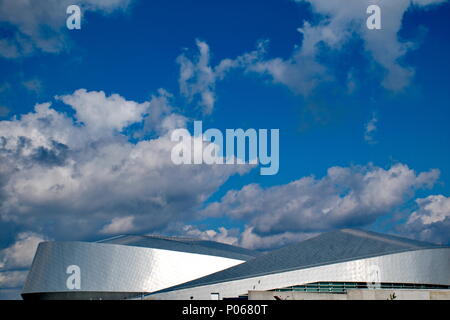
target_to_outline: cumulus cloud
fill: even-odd
[[[364,49],[370,58],[384,70],[383,86],[390,90],[399,91],[408,85],[415,71],[412,67],[403,65],[400,60],[407,52],[418,45],[413,42],[403,42],[399,40],[398,35],[402,25],[402,20],[405,13],[412,5],[421,8],[444,2],[446,0],[402,0],[394,1],[386,0],[372,1],[350,0],[344,2],[340,0],[294,0],[300,3],[308,3],[316,15],[315,22],[305,21],[298,30],[302,37],[301,44],[296,46],[291,56],[287,58],[260,59],[248,65],[247,70],[270,76],[275,83],[279,83],[287,86],[295,93],[307,96],[321,83],[335,80],[333,73],[319,58],[325,49],[337,54],[343,51],[347,43],[356,38],[363,40]],[[382,28],[378,30],[369,30],[366,26],[367,15],[366,10],[369,5],[374,3],[380,6],[382,15]],[[356,80],[350,71],[348,75],[350,92],[355,88]]]
[[[210,57],[209,46],[204,42],[197,40],[196,43],[199,50],[199,54],[195,60],[193,61],[184,55],[178,56],[177,61],[180,66],[180,79],[179,77],[180,92],[191,101],[195,96],[199,95],[199,103],[205,114],[211,114],[215,101],[214,88],[215,86],[216,76],[213,70],[209,64]]]
[[[189,225],[184,225],[178,233],[187,236],[200,239],[220,242],[232,245],[238,245],[239,240],[238,236],[239,230],[237,229],[227,229],[223,227],[219,227],[218,230],[209,229],[205,230],[201,230],[195,226]]]
[[[92,91],[88,92],[84,89],[79,89],[72,94],[58,97],[56,98],[61,100],[66,104],[71,106],[76,112],[76,116],[77,120],[83,123],[90,134],[97,136],[108,135],[112,132],[119,132],[133,123],[141,121],[145,112],[148,108],[150,102],[138,103],[126,100],[118,94],[113,94],[107,98],[103,91]]]
[[[259,250],[271,250],[285,246],[289,244],[302,241],[318,235],[320,233],[308,232],[283,232],[275,234],[269,235],[260,235],[254,231],[254,227],[246,226],[244,230],[240,235],[240,239],[239,244],[243,247],[250,249]]]
[[[122,218],[132,216],[136,232],[161,230],[174,221],[184,221],[196,215],[196,209],[232,175],[246,173],[251,167],[244,165],[174,165],[171,160],[171,150],[175,143],[170,140],[170,134],[160,134],[177,122],[169,119],[184,119],[167,104],[171,98],[164,91],[143,103],[127,100],[116,93],[108,96],[103,92],[87,91],[81,88],[72,94],[56,98],[66,103],[75,111],[73,117],[52,108],[50,103],[37,104],[34,111],[8,121],[0,121],[0,220],[14,223],[28,230],[41,232],[56,238],[81,238],[94,235],[101,230],[108,233],[123,231],[116,226],[123,224],[130,226],[130,221]],[[145,130],[154,131],[154,138],[131,141],[126,128],[136,124],[145,124]],[[153,116],[162,121],[158,124],[146,119]],[[160,126],[164,123],[164,131]]]
[[[372,165],[348,167],[333,167],[328,169],[327,175],[320,179],[310,176],[299,179],[285,185],[263,188],[257,184],[250,184],[245,186],[240,190],[230,190],[220,201],[212,203],[204,209],[203,214],[207,216],[225,216],[238,220],[244,220],[250,226],[254,227],[253,231],[259,235],[270,235],[288,232],[315,232],[329,229],[353,226],[363,226],[374,222],[378,217],[387,214],[413,196],[415,190],[432,186],[439,176],[439,170],[432,170],[418,174],[403,164],[396,164],[387,169],[380,168]]]
[[[384,71],[382,84],[387,90],[398,91],[406,87],[414,74],[413,67],[402,64],[401,60],[407,52],[417,47],[418,43],[401,41],[398,37],[404,15],[410,7],[426,8],[446,1],[444,0],[380,0],[375,2],[381,8],[382,18],[382,28],[378,30],[369,30],[366,25],[366,20],[369,16],[366,12],[367,7],[375,1],[348,0],[343,4],[342,0],[294,0],[300,3],[308,3],[315,15],[314,22],[304,21],[302,26],[298,29],[302,39],[288,58],[266,58],[266,49],[268,41],[259,42],[255,50],[232,59],[224,59],[213,67],[210,62],[210,48],[205,41],[196,40],[199,53],[193,57],[189,57],[186,53],[179,56],[177,61],[180,66],[179,84],[181,93],[191,102],[196,101],[206,115],[211,113],[216,101],[215,86],[230,70],[239,68],[246,72],[253,72],[270,77],[274,83],[284,84],[294,93],[309,96],[320,84],[331,81],[336,81],[334,73],[321,59],[321,55],[326,51],[340,54],[347,49],[346,44],[355,39],[362,40],[364,54]],[[348,70],[347,79],[347,92],[354,91],[358,80],[352,70]]]
[[[196,102],[202,108],[202,112],[207,115],[212,113],[216,100],[215,88],[217,81],[222,80],[229,71],[233,69],[240,68],[248,69],[253,63],[261,58],[265,50],[265,42],[260,42],[255,51],[241,55],[234,59],[224,59],[215,66],[211,66],[210,61],[210,50],[209,45],[205,42],[197,39],[196,43],[199,53],[195,56],[191,58],[185,53],[181,55],[176,59],[180,67],[179,85],[181,94],[188,99],[189,103]]]
[[[0,251],[0,269],[5,269],[24,268],[30,266],[36,250],[39,243],[47,240],[44,236],[31,232],[22,232],[17,235],[15,242],[11,246]]]
[[[159,135],[163,135],[175,129],[185,127],[188,119],[182,115],[174,112],[175,107],[171,105],[172,94],[163,89],[159,89],[157,95],[152,95],[152,96],[147,108],[149,116],[145,117],[143,130],[135,133],[135,137],[142,137],[146,132],[153,131]]]
[[[426,241],[435,242],[443,244],[450,244],[450,236],[449,232],[450,228],[450,197],[446,197],[442,195],[432,195],[425,198],[420,198],[415,200],[418,208],[410,215],[405,224],[401,225],[398,229],[409,236]]]
[[[311,26],[307,21],[302,28],[298,29],[304,36],[302,46],[296,48],[291,57],[287,59],[278,58],[270,59],[262,59],[248,66],[248,70],[271,76],[274,82],[285,85],[297,94],[309,95],[314,88],[321,82],[332,80],[330,76],[327,72],[326,68],[316,60],[317,48],[318,39],[328,39],[325,35],[330,34],[330,31],[323,31]]]
[[[289,60],[283,61],[279,59],[268,62],[269,66],[276,65],[276,67],[267,67],[265,71],[271,74],[276,81],[284,83],[292,88],[304,93],[310,90],[311,85],[307,83],[308,78],[321,77],[327,74],[321,65],[317,62],[318,46],[323,44],[334,50],[339,50],[343,44],[356,35],[363,40],[365,49],[375,61],[385,69],[386,73],[382,84],[385,88],[396,91],[403,89],[409,82],[414,72],[412,68],[401,64],[399,60],[415,45],[409,42],[401,42],[398,38],[398,33],[402,25],[403,16],[410,6],[423,7],[444,2],[446,0],[401,0],[395,1],[385,0],[371,1],[351,0],[345,1],[345,5],[341,0],[294,0],[298,2],[309,3],[313,11],[322,17],[318,24],[312,25],[307,22],[299,30],[303,35],[303,43]],[[366,26],[365,20],[367,19],[366,9],[371,3],[379,6],[381,10],[382,28],[378,30],[369,30]],[[296,73],[303,70],[305,74],[296,80]],[[306,65],[309,61],[312,65]]]
[[[370,144],[372,144],[376,143],[376,141],[374,137],[374,135],[377,129],[377,125],[378,119],[377,114],[374,112],[372,115],[371,119],[368,121],[365,127],[364,138],[364,140]]]
[[[132,231],[136,228],[134,224],[134,217],[132,216],[127,216],[125,217],[119,217],[113,218],[109,224],[103,227],[100,231],[100,233],[105,234],[113,234],[126,233]]]
[[[28,55],[36,51],[40,51],[50,53],[56,53],[64,50],[67,46],[67,39],[65,31],[67,15],[66,10],[68,6],[74,4],[73,1],[67,0],[26,1],[8,0],[4,0],[0,2],[0,24],[9,31],[1,35],[0,42],[0,56],[7,58],[15,58]],[[81,0],[75,3],[81,7],[82,12],[90,11],[105,14],[109,14],[115,11],[123,11],[127,9],[131,0]]]

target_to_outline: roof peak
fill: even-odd
[[[241,264],[187,283],[163,290],[169,291],[174,289],[208,284],[218,282],[251,277],[278,272],[301,269],[330,264],[402,252],[443,247],[438,245],[365,230],[344,228],[323,233],[315,237],[289,245],[262,255]]]

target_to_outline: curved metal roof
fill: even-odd
[[[414,250],[444,247],[435,244],[417,241],[378,233],[354,229],[344,229],[321,234],[315,237],[268,253],[246,262],[219,272],[179,285],[160,291],[163,292],[170,291],[227,281],[292,270],[307,268],[315,266],[395,253]]]
[[[113,244],[160,249],[184,252],[209,255],[241,260],[247,261],[261,254],[259,252],[239,247],[217,242],[204,240],[176,237],[168,237],[153,235],[140,236],[130,235],[122,235],[116,237],[104,240],[98,241],[98,243]]]

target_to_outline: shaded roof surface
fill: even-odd
[[[259,252],[235,246],[212,241],[187,238],[156,236],[145,236],[124,235],[100,241],[97,241],[101,243],[115,244],[140,247],[152,248],[176,251],[192,253],[209,255],[241,260],[247,261],[261,254]]]
[[[423,242],[382,234],[360,230],[352,229],[344,229],[321,234],[313,238],[273,251],[233,267],[206,276],[189,282],[159,291],[164,292],[221,282],[290,270],[301,269],[315,266],[368,257],[421,249],[444,247],[435,244]]]

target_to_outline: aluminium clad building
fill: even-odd
[[[263,254],[237,247],[209,241],[186,239],[157,237],[123,236],[98,243],[68,242],[45,242],[40,244],[22,293],[23,298],[56,299],[173,299],[200,300],[257,297],[264,296],[252,293],[271,292],[271,297],[280,296],[287,291],[319,294],[328,293],[336,297],[350,290],[384,289],[409,290],[424,292],[438,290],[450,293],[450,247],[417,241],[355,229],[343,229],[322,234],[313,238]],[[79,265],[81,277],[80,289],[68,289],[66,268],[70,265]]]
[[[178,284],[186,282],[244,262],[260,254],[246,249],[216,242],[195,239],[152,236],[120,236],[114,238],[94,243],[84,242],[43,242],[39,244],[22,292],[22,298],[27,299],[125,299],[139,296]],[[78,277],[76,286],[73,282],[74,276]]]
[[[244,296],[253,291],[282,291],[321,293],[344,293],[349,289],[379,289],[446,290],[450,289],[450,247],[421,242],[377,233],[351,229],[345,229],[322,234],[318,236],[268,253],[241,264],[195,280],[156,292],[145,296],[146,299],[223,299]]]

